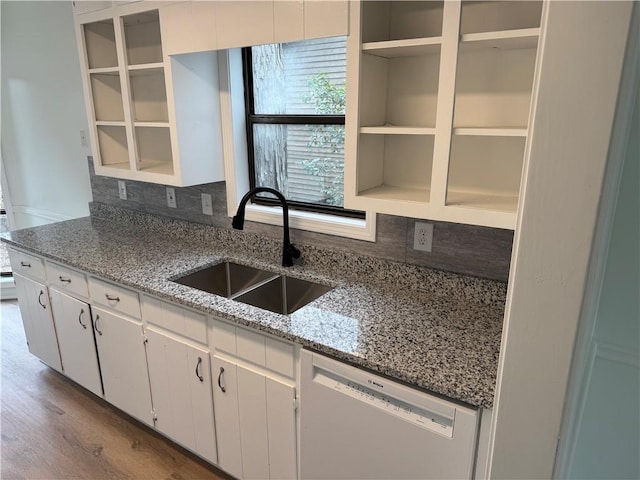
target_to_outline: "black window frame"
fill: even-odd
[[[261,114],[256,114],[253,91],[253,72],[251,47],[243,47],[242,52],[244,91],[248,165],[250,189],[263,185],[256,185],[253,126],[257,124],[298,125],[345,125],[345,115]],[[291,209],[352,218],[364,219],[366,214],[362,211],[346,209],[342,207],[286,199]],[[281,204],[276,199],[258,196],[253,196],[252,203],[269,206],[278,206]]]

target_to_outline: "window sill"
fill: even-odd
[[[376,217],[374,213],[367,212],[364,220],[317,213],[294,210],[289,210],[289,217],[290,228],[367,241],[375,242]],[[278,207],[272,207],[252,204],[246,206],[245,220],[274,225],[282,225],[282,209]]]

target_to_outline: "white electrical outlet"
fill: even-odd
[[[122,200],[127,200],[127,194],[126,185],[125,181],[121,180],[118,180],[118,188],[119,198]]]
[[[431,252],[432,248],[433,234],[433,224],[420,222],[415,222],[414,243],[413,249],[427,252]]]
[[[166,190],[167,203],[168,207],[173,208],[177,208],[175,189],[172,187],[167,187]]]
[[[202,193],[201,195],[202,209],[202,213],[205,215],[213,215],[212,203],[212,199],[211,195],[206,193]]]
[[[81,146],[84,147],[89,147],[87,139],[86,131],[82,130],[80,130],[80,136]]]

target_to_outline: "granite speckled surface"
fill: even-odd
[[[288,269],[280,268],[281,242],[241,232],[190,223],[93,204],[92,216],[3,234],[4,242],[95,275],[171,301],[293,341],[318,351],[436,393],[476,406],[492,407],[506,293],[506,284],[351,254],[300,245],[305,263]],[[175,283],[169,279],[226,259],[333,286],[333,290],[290,315],[281,315]]]

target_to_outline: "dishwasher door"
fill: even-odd
[[[454,404],[318,354],[302,350],[301,355],[300,447],[300,472],[302,480],[355,479],[361,480],[380,479],[388,480],[403,479],[461,479],[472,478],[479,418],[477,410]]]

